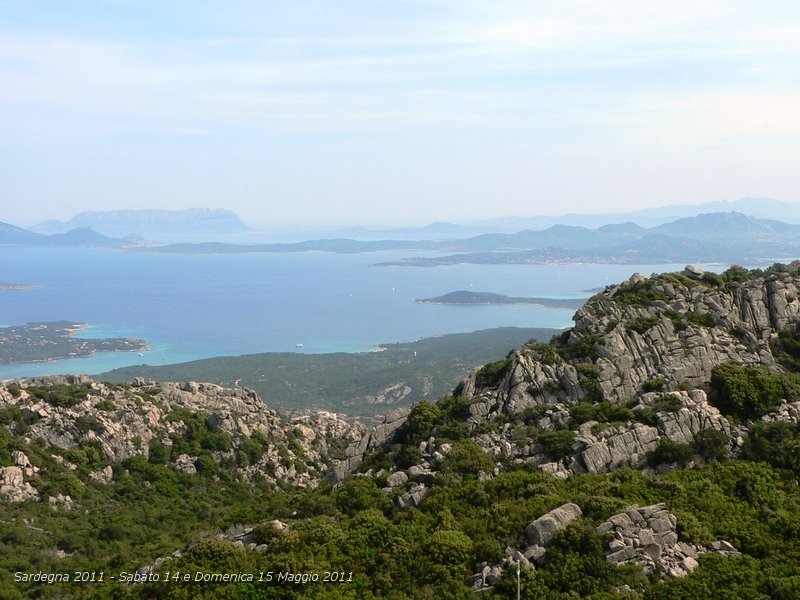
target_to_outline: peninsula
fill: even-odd
[[[147,343],[143,340],[131,338],[77,338],[74,334],[86,327],[84,323],[66,321],[34,322],[21,325],[0,328],[0,365],[6,365],[90,356],[98,352],[121,351],[140,351],[147,348]]]

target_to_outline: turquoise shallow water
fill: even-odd
[[[417,298],[432,297],[463,289],[516,296],[587,297],[586,290],[621,281],[636,271],[646,273],[682,269],[684,265],[633,266],[629,265],[468,265],[432,268],[368,266],[405,256],[399,252],[346,255],[322,253],[214,255],[168,255],[82,248],[26,248],[0,247],[0,282],[37,285],[29,291],[0,291],[0,325],[10,325],[33,321],[70,320],[89,324],[79,335],[90,337],[130,336],[146,339],[152,348],[144,353],[106,353],[87,358],[0,367],[0,379],[67,372],[95,373],[130,364],[164,364],[222,355],[294,351],[310,352],[365,351],[378,344],[501,326],[538,327],[569,327],[573,311],[528,305],[456,306],[414,303]]]

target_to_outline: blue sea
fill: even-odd
[[[586,290],[622,281],[636,271],[644,273],[682,269],[684,265],[462,265],[430,268],[408,267],[372,267],[372,263],[395,260],[411,254],[391,252],[345,255],[316,252],[281,254],[189,255],[146,253],[108,249],[0,247],[0,283],[32,284],[29,291],[0,291],[0,327],[35,321],[71,320],[88,324],[79,335],[87,337],[134,337],[146,340],[151,347],[145,352],[103,353],[91,357],[0,367],[0,379],[62,373],[94,374],[119,367],[141,364],[159,365],[217,356],[269,352],[364,352],[380,344],[503,326],[560,328],[570,326],[574,311],[527,305],[461,306],[414,303],[415,299],[433,297],[461,289],[517,296],[576,298],[590,295]]]

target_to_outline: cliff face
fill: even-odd
[[[687,267],[683,274],[667,274],[646,279],[638,273],[621,285],[612,286],[589,300],[575,315],[573,329],[555,344],[527,346],[517,351],[501,379],[487,384],[479,372],[467,382],[463,393],[509,414],[519,414],[532,407],[602,400],[624,403],[660,385],[665,390],[702,388],[709,380],[713,366],[727,362],[748,365],[760,364],[776,370],[781,369],[771,351],[769,341],[776,333],[800,322],[800,262],[794,262],[783,271],[747,281],[726,283],[693,267]]]

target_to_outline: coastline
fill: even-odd
[[[67,321],[56,321],[52,322],[34,322],[0,328],[0,367],[8,367],[49,363],[63,360],[91,358],[100,353],[144,352],[150,350],[150,344],[142,339],[127,337],[77,337],[79,333],[86,331],[90,327],[86,323]]]

